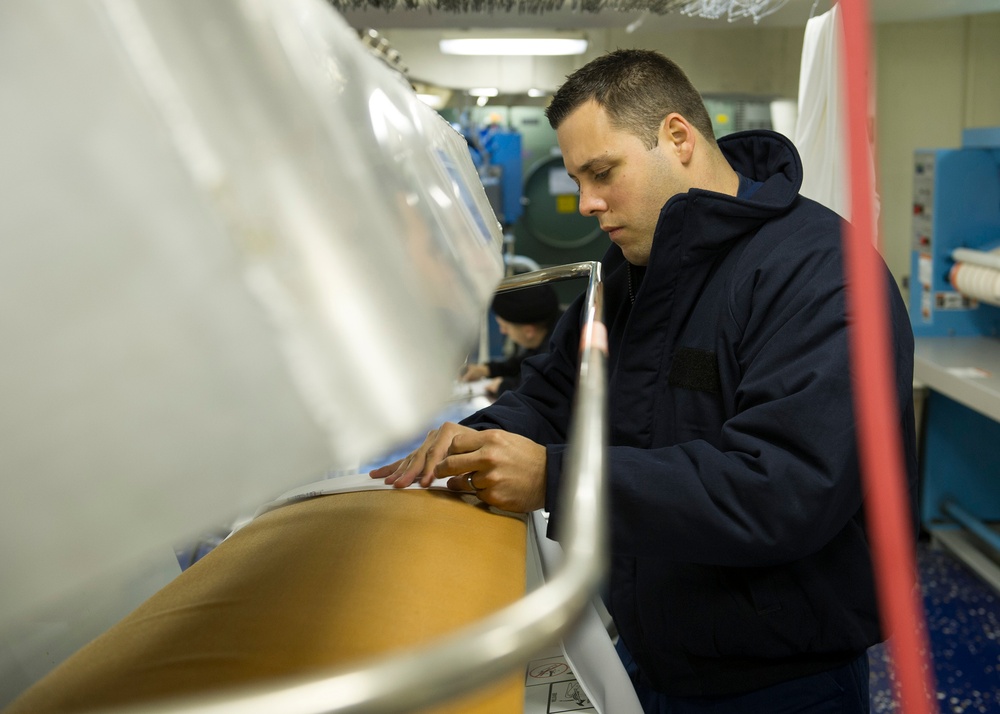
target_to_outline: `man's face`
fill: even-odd
[[[580,188],[580,213],[586,216],[596,216],[612,241],[620,246],[627,260],[636,265],[644,265],[648,263],[654,232],[661,208],[670,197],[689,188],[682,181],[682,167],[662,129],[657,147],[649,150],[636,135],[612,127],[606,112],[595,102],[589,101],[571,112],[557,130],[557,139],[562,151],[566,169]]]
[[[505,335],[518,346],[530,348],[536,346],[532,343],[535,330],[534,325],[513,323],[496,316],[495,317],[500,333]]]

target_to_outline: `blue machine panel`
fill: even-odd
[[[1000,454],[995,446],[1000,442],[1000,424],[935,391],[928,393],[926,429],[924,436],[923,463],[925,474],[920,501],[921,519],[924,524],[940,523],[944,518],[939,508],[943,500],[953,500],[982,521],[1000,520]]]
[[[509,131],[497,132],[490,133],[485,142],[491,161],[494,165],[500,165],[503,169],[501,178],[503,215],[501,220],[505,226],[513,225],[521,215],[523,209],[521,200],[523,191],[522,145],[520,133]]]
[[[915,337],[949,347],[952,337],[983,338],[982,346],[1000,344],[990,338],[1000,335],[1000,307],[971,300],[953,289],[949,276],[955,264],[951,254],[959,247],[988,252],[1000,246],[1000,128],[967,130],[963,135],[963,148],[918,151],[915,155],[910,305],[910,317]],[[956,401],[978,387],[931,372],[932,380],[925,407],[921,472],[920,514],[924,526],[953,527],[955,512],[943,513],[941,504],[948,502],[959,507],[972,519],[983,523],[1000,521],[1000,454],[996,446],[1000,441],[1000,422],[966,406]],[[992,394],[989,386],[983,386],[975,395]],[[941,373],[948,371],[944,363],[936,365]]]
[[[965,148],[950,150],[916,151],[914,173],[913,233],[911,268],[910,313],[915,336],[982,335],[1000,335],[1000,307],[972,302],[954,290],[949,281],[949,273],[954,263],[950,256],[954,249],[962,247],[988,251],[1000,243],[1000,149]]]

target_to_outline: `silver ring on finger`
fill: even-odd
[[[473,492],[478,492],[480,489],[475,486],[473,479],[474,474],[470,473],[465,476],[466,483]]]

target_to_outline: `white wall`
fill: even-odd
[[[1000,12],[983,15],[881,25],[876,28],[875,39],[878,168],[881,194],[883,253],[898,280],[909,271],[911,231],[913,153],[916,149],[959,147],[964,128],[1000,125]]]

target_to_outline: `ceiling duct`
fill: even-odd
[[[458,14],[495,13],[541,14],[567,11],[575,13],[598,13],[604,11],[620,13],[643,12],[661,15],[675,13],[712,19],[725,18],[732,21],[751,17],[755,23],[784,6],[790,0],[328,0],[340,12],[356,10],[382,10],[386,11],[423,9],[427,11]]]
[[[421,9],[449,13],[508,13],[541,14],[551,12],[564,11],[597,13],[605,10],[619,12],[647,11],[659,14],[681,11],[684,6],[692,4],[689,0],[415,0],[329,0],[338,11],[361,10],[414,10]]]

